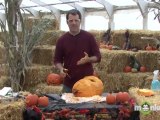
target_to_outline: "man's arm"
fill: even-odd
[[[62,64],[63,63],[55,63],[56,68],[59,69],[60,75],[62,78],[65,78],[67,74],[67,69],[65,69]]]
[[[87,63],[94,63],[98,61],[98,58],[96,56],[92,56],[90,58],[86,52],[85,52],[84,51],[85,57],[81,58],[77,63],[77,65],[81,65]]]

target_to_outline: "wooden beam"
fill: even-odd
[[[113,5],[106,1],[102,0],[96,0],[97,2],[103,5],[106,10],[106,11],[108,15],[108,16],[112,16],[114,13],[113,14],[114,10],[114,5]]]
[[[42,2],[39,0],[30,0],[33,2],[40,5],[41,6],[46,8],[53,12],[55,15],[56,19],[59,19],[60,15],[60,11],[56,8],[52,6],[47,6],[47,4],[43,2]],[[44,5],[46,6],[43,6]]]

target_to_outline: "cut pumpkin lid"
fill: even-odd
[[[137,91],[138,95],[149,97],[149,96],[153,96],[155,94],[153,90],[147,89],[138,89]]]

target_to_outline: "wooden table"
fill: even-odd
[[[56,114],[57,117],[66,117],[64,116],[60,116],[63,115],[64,111],[68,111],[66,115],[70,115],[74,112],[76,112],[75,116],[77,120],[82,119],[87,120],[91,118],[93,119],[95,116],[100,118],[95,119],[95,120],[99,119],[103,119],[108,120],[112,119],[114,120],[122,118],[122,120],[124,116],[120,117],[120,110],[122,113],[122,109],[121,108],[133,111],[128,107],[128,106],[120,104],[110,105],[105,102],[98,102],[92,103],[88,102],[82,103],[74,103],[76,104],[70,103],[66,103],[60,99],[60,97],[56,94],[49,94],[48,97],[50,97],[50,105],[45,108],[41,108],[44,114],[49,116],[47,118]],[[137,120],[136,117],[138,117],[137,114],[131,112],[130,118],[126,119],[127,120]],[[79,118],[79,119],[77,118],[78,116]]]

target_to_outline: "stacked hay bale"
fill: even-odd
[[[1,89],[5,86],[10,86],[10,82],[8,77],[6,76],[1,76],[0,79],[0,89]]]
[[[46,79],[48,74],[52,72],[52,66],[38,65],[33,65],[29,67],[27,67],[26,72],[25,78],[24,89],[28,90],[33,87],[34,87],[38,84],[40,83],[44,83]]]
[[[160,67],[158,57],[160,53],[159,51],[150,51],[150,52],[142,50],[137,52],[128,51],[122,50],[110,50],[102,49],[101,51],[102,59],[100,63],[96,64],[94,64],[94,67],[97,73],[103,81],[105,86],[105,91],[109,92],[126,91],[131,87],[134,86],[144,88],[142,87],[150,88],[151,80],[152,79],[148,79],[149,75],[152,78],[153,73],[152,72],[156,69],[160,69]],[[126,73],[124,71],[125,66],[128,66],[130,63],[130,56],[134,56],[139,62],[142,65],[147,67],[147,72],[142,73],[144,72],[137,71],[136,73],[132,72]]]
[[[36,18],[28,18],[24,20],[25,26],[26,24],[27,29],[30,29],[28,30],[32,29],[33,25],[37,24],[38,23],[41,21],[45,20],[44,19]],[[58,30],[59,28],[59,24],[57,20],[56,19],[52,19],[48,18],[48,19],[51,23],[50,28],[49,26],[47,30],[56,30],[54,29]],[[45,19],[47,19],[46,17]]]
[[[5,103],[0,103],[0,107],[1,105],[0,110],[0,120],[23,120],[23,112],[25,108],[25,102],[22,100],[18,100],[20,101],[14,101],[10,102],[3,104]]]
[[[54,46],[44,45],[42,45],[44,46],[40,45],[35,47],[33,52],[32,53],[32,63],[34,63],[44,65],[49,65],[49,66],[53,65],[53,56],[55,47]]]
[[[138,95],[137,91],[138,91],[139,88],[133,87],[129,89],[129,92],[132,98],[133,97],[136,101],[139,106],[140,106],[146,102],[150,104],[151,105],[157,105],[157,106],[159,110],[160,103],[159,99],[160,99],[159,93],[157,93],[158,95],[147,97]],[[159,120],[160,116],[160,112],[158,111],[152,111],[148,114],[147,115],[141,112],[140,113],[140,120]]]
[[[102,81],[103,79],[104,87],[104,91],[107,92],[111,92],[111,93],[113,92],[128,91],[129,88],[132,87],[149,88],[150,88],[151,82],[151,80],[147,80],[148,76],[151,76],[151,73],[150,72],[144,73],[129,73],[117,72],[119,73],[109,74],[105,73],[100,74]],[[101,75],[103,74],[103,76]]]
[[[96,64],[95,63],[96,70],[103,71],[105,71],[107,73],[112,73],[123,72],[124,67],[130,64],[130,56],[132,56],[136,58],[136,60],[138,60],[140,64],[147,67],[147,71],[150,72],[151,72],[156,69],[160,69],[159,59],[160,51],[146,51],[142,50],[137,52],[128,51],[124,50],[113,50],[101,49],[101,51],[102,59],[100,63]]]
[[[159,36],[159,31],[155,31],[143,30],[129,30],[130,34],[130,39],[131,45],[132,47],[136,47],[140,49],[143,49],[149,44],[153,46],[156,46],[156,41],[155,41],[152,39],[142,39],[142,37],[148,37],[157,38],[158,40]],[[124,36],[125,30],[116,30],[114,31],[113,32],[113,44],[122,48],[123,44],[125,40],[125,34]]]
[[[144,79],[152,75],[153,70],[158,69],[160,69],[160,66],[158,61],[159,51],[148,51],[140,50],[137,52],[128,51],[124,50],[113,50],[101,49],[102,59],[101,63],[95,64],[94,63],[94,67],[96,71],[99,75],[103,81],[106,87],[105,86],[105,91],[124,91],[128,90],[129,87],[134,86],[143,87],[143,84],[144,84],[144,86],[149,87],[150,81],[149,82]],[[56,35],[52,42],[47,40],[45,44],[45,38],[43,42],[44,45],[37,46],[33,52],[33,60],[32,62],[40,65],[41,64],[51,66],[52,66],[53,59],[52,61],[53,56],[55,47],[52,47],[55,45],[57,38],[63,34],[63,33],[59,32],[57,36]],[[149,36],[151,37],[156,35],[158,36],[157,32],[145,31],[132,30],[130,31],[131,35],[131,42],[133,46],[141,47],[142,50],[144,46],[150,42],[150,40],[141,40],[142,35],[143,36]],[[147,71],[146,73],[139,73],[141,72],[135,73],[124,73],[123,70],[126,65],[130,65],[129,64],[130,61],[129,56],[133,56],[139,61],[141,65],[146,66],[148,70]],[[113,31],[113,44],[117,45],[118,46],[122,46],[124,42],[124,34],[125,30],[120,30],[122,31]],[[105,31],[91,31],[91,32],[95,37],[97,41],[97,42],[101,41],[102,35],[103,35]],[[144,82],[145,80],[146,82],[145,81],[145,85]],[[29,75],[32,76],[34,75]]]
[[[145,77],[149,76],[147,75],[152,75],[153,70],[158,69],[160,69],[160,66],[158,61],[159,55],[159,51],[148,51],[140,50],[137,52],[128,51],[124,50],[113,50],[101,49],[102,59],[101,63],[95,64],[94,63],[94,68],[101,78],[106,86],[105,91],[116,91],[120,90],[124,91],[128,89],[128,88],[133,85],[130,84],[125,87],[122,85],[133,82],[133,80],[138,81],[143,81]],[[63,34],[64,34],[64,31],[57,31],[53,30],[53,31],[49,30],[45,35],[43,39],[39,44],[39,46],[36,46],[32,54],[33,59],[32,60],[33,66],[28,67],[26,71],[26,81],[25,85],[24,85],[26,89],[30,88],[34,89],[32,88],[39,85],[37,84],[41,84],[45,83],[46,77],[49,73],[53,72],[57,72],[57,70],[52,67],[53,65],[53,57],[55,46],[54,46],[56,43],[58,38]],[[130,40],[131,38],[131,44],[138,47],[142,49],[149,43],[150,44],[154,44],[155,46],[155,42],[149,39],[145,40],[141,39],[141,37],[145,36],[160,38],[158,32],[151,31],[131,30],[130,31],[131,35]],[[129,56],[134,56],[140,63],[148,68],[148,73],[124,73],[123,70],[126,65],[129,65]],[[113,45],[120,46],[120,47],[123,45],[124,41],[124,36],[125,30],[119,30],[115,31],[111,31],[113,32]],[[105,31],[90,31],[95,37],[98,43],[99,42],[100,42]],[[135,84],[135,86],[142,86],[140,85],[144,82]],[[126,82],[124,83],[121,82]]]
[[[55,30],[51,30],[47,32],[46,32],[43,37],[41,41],[38,45],[49,45],[47,46],[53,45],[51,46],[55,45],[59,37],[65,33],[64,31]]]
[[[55,86],[51,85],[47,85],[46,83],[42,83],[38,84],[34,87],[33,88],[31,92],[33,92],[37,94],[37,95],[46,94],[54,94],[52,93],[57,94],[61,94],[62,89],[62,85],[53,85]]]

